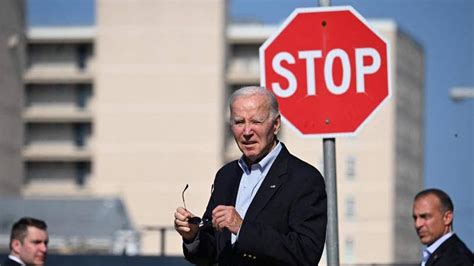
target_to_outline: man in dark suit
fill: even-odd
[[[427,245],[423,251],[422,266],[472,266],[474,263],[474,258],[472,253],[453,231],[454,207],[450,197],[444,192],[438,189],[428,189],[418,193],[415,197],[413,208],[413,217],[416,231],[422,244]]]
[[[47,246],[49,240],[47,230],[47,226],[44,221],[29,217],[24,217],[13,224],[10,239],[10,253],[8,257],[2,265],[5,266],[34,265],[44,265],[47,254]]]
[[[186,259],[196,264],[243,265],[317,265],[321,257],[325,240],[327,217],[327,206],[324,180],[317,169],[290,154],[284,144],[278,141],[277,137],[281,124],[277,100],[271,92],[262,87],[245,87],[233,93],[229,101],[231,129],[235,140],[243,155],[239,160],[228,163],[217,172],[214,182],[214,189],[203,217],[204,224],[198,225],[193,222],[194,215],[183,207],[176,209],[174,222],[176,230],[183,238],[183,248]]]

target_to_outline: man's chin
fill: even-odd
[[[423,245],[428,245],[430,244],[430,240],[432,240],[427,237],[419,237],[420,241]]]
[[[41,258],[43,259],[37,259],[36,258],[35,263],[34,265],[36,266],[37,265],[41,266],[45,264],[46,258]]]
[[[240,148],[241,152],[245,155],[244,156],[248,158],[253,157],[257,154],[255,154],[255,150],[254,148],[250,146],[246,146],[242,145]]]

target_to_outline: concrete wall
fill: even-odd
[[[21,113],[23,105],[23,92],[22,73],[24,65],[24,12],[24,2],[20,0],[6,0],[0,2],[0,94],[0,195],[16,195],[20,193],[20,187],[22,183],[23,169],[21,154],[21,150],[23,142],[23,130]]]

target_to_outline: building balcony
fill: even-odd
[[[92,157],[92,152],[89,147],[77,147],[70,145],[64,144],[46,145],[48,144],[38,145],[31,145],[24,147],[22,153],[24,161],[51,162],[77,162],[90,161]]]
[[[77,123],[92,122],[93,118],[93,115],[91,111],[86,109],[80,109],[72,107],[28,107],[23,113],[23,118],[24,122],[31,123]]]
[[[230,25],[227,29],[227,39],[229,43],[234,44],[261,44],[278,29],[276,26],[272,26],[257,24],[236,24]]]
[[[228,71],[226,75],[226,80],[228,84],[235,85],[256,85],[260,83],[259,69],[259,65],[258,56],[252,57],[236,57],[230,60]]]
[[[39,27],[29,27],[26,33],[28,41],[28,43],[50,44],[53,43],[70,43],[74,44],[81,43],[93,43],[94,39],[96,35],[96,31],[95,27],[87,26],[66,27],[52,26],[43,27],[37,26]]]
[[[260,78],[258,74],[259,73],[255,73],[235,72],[231,72],[226,74],[226,82],[231,85],[256,85],[260,84]]]
[[[93,74],[91,70],[83,71],[73,68],[69,67],[69,68],[44,67],[37,66],[28,69],[24,75],[24,82],[27,84],[55,84],[59,83],[64,84],[89,83],[93,83]]]

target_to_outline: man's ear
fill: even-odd
[[[279,114],[275,117],[274,122],[274,135],[277,135],[279,132],[281,128],[281,115]]]
[[[12,242],[11,246],[12,250],[15,254],[19,254],[20,253],[20,249],[22,245],[21,241],[17,239],[13,239]]]
[[[452,211],[449,211],[449,210],[445,212],[443,216],[443,221],[445,226],[452,226],[453,216],[453,215]]]

